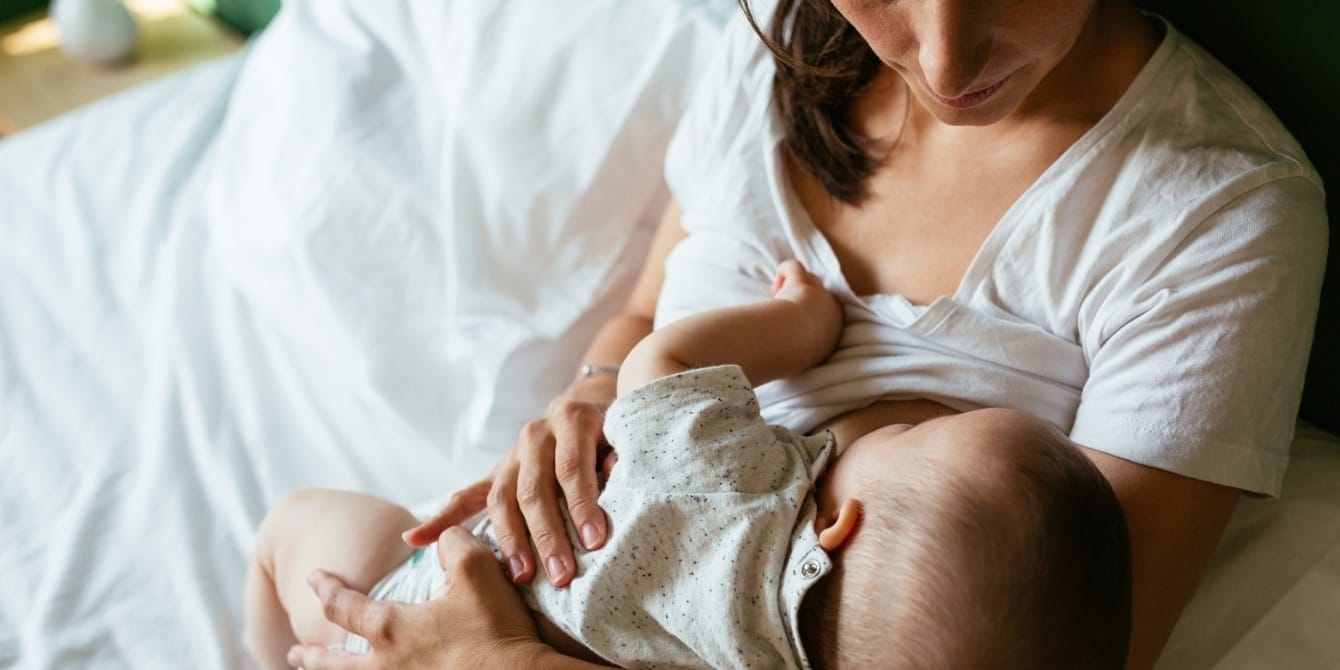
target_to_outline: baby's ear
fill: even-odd
[[[824,516],[816,519],[816,528],[818,532],[820,546],[826,551],[831,552],[843,546],[853,535],[861,515],[861,506],[858,500],[852,499],[846,499],[841,504],[836,518]]]

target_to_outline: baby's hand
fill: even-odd
[[[843,311],[836,298],[824,288],[820,281],[807,270],[798,260],[787,260],[780,264],[772,289],[774,298],[786,300],[797,305],[808,318],[808,326],[815,345],[815,364],[828,357],[836,346],[842,329]]]

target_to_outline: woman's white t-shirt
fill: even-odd
[[[779,262],[798,258],[845,303],[846,326],[838,349],[828,361],[809,372],[758,388],[766,420],[803,432],[836,415],[885,399],[930,398],[961,411],[990,406],[1024,409],[1057,425],[1080,444],[1138,463],[1258,493],[1277,495],[1286,468],[1323,275],[1327,230],[1322,183],[1302,151],[1266,105],[1227,69],[1169,25],[1159,48],[1113,109],[1047,169],[1001,218],[976,254],[955,293],[922,307],[896,295],[857,296],[848,288],[834,252],[790,189],[780,158],[782,129],[771,103],[774,60],[740,16],[667,152],[666,173],[689,236],[670,253],[657,312],[658,326],[701,310],[766,298]]]

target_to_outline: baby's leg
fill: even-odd
[[[406,509],[376,498],[350,492],[323,490],[303,490],[285,497],[271,510],[259,529],[255,554],[246,585],[246,645],[253,658],[264,668],[289,668],[284,658],[291,645],[298,643],[324,645],[343,644],[347,633],[325,619],[319,602],[305,580],[313,569],[322,568],[343,579],[350,587],[365,593],[414,552],[400,539],[400,533],[419,524]]]

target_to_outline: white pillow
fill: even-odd
[[[218,139],[212,167],[227,177],[211,179],[210,225],[220,267],[233,287],[291,345],[285,355],[322,390],[311,398],[349,439],[375,439],[383,418],[401,423],[473,476],[511,445],[522,422],[541,413],[545,403],[566,384],[595,328],[622,302],[667,196],[661,175],[664,150],[733,4],[730,0],[706,2],[599,0],[426,1],[374,2],[289,1],[251,49]],[[400,496],[451,489],[439,473],[433,483],[406,481]]]

